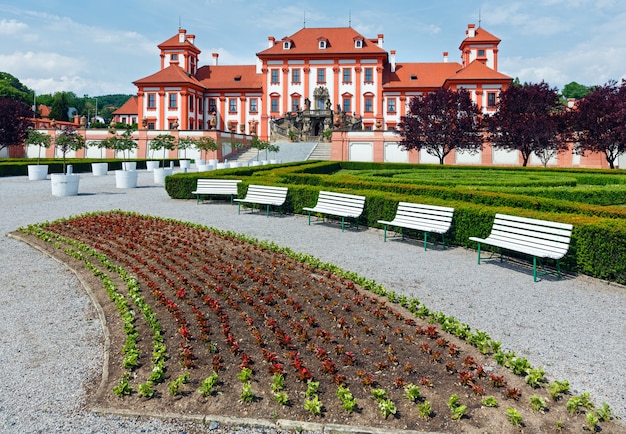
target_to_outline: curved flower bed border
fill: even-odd
[[[112,391],[120,398],[134,393],[134,383],[139,396],[148,399],[158,396],[159,384],[170,378],[167,390],[171,396],[180,396],[190,382],[197,385],[197,393],[207,399],[225,391],[225,383],[232,387],[234,372],[241,383],[239,401],[243,404],[256,402],[258,391],[270,374],[270,396],[283,408],[303,399],[301,406],[314,420],[338,405],[347,414],[366,411],[373,403],[383,420],[406,417],[407,412],[413,412],[428,425],[443,411],[433,411],[434,401],[426,399],[436,387],[429,376],[417,371],[411,362],[417,351],[434,367],[439,366],[457,380],[459,392],[449,396],[446,412],[451,420],[471,419],[471,412],[499,405],[495,396],[486,396],[487,390],[498,391],[518,408],[529,407],[538,412],[547,411],[546,399],[534,393],[525,405],[520,399],[521,391],[493,369],[486,369],[474,357],[464,352],[446,333],[466,342],[508,369],[538,392],[543,391],[556,401],[570,392],[567,381],[546,382],[544,369],[531,367],[526,359],[501,350],[501,343],[440,312],[432,312],[418,300],[386,290],[383,286],[311,256],[242,235],[188,223],[123,212],[96,213],[20,228],[21,232],[38,237],[80,261],[99,278],[119,313],[127,340],[121,349],[123,373]],[[596,409],[586,393],[569,398],[566,407],[573,420],[583,415],[589,429],[611,418],[607,403]],[[140,349],[134,307],[143,314],[143,325],[152,331],[152,352],[147,370],[148,355]],[[181,373],[175,377],[166,344],[168,334],[171,343],[172,326],[164,326],[159,320],[166,311],[178,338],[177,358]],[[525,420],[516,408],[508,407],[505,415],[512,427],[522,426]],[[192,378],[207,366],[197,366],[198,359],[208,360],[204,351],[210,352],[210,376]],[[233,250],[210,248],[214,236],[234,244]],[[361,348],[359,338],[377,341],[381,349]],[[313,278],[295,281],[293,270],[307,273]],[[262,269],[254,265],[259,256],[270,269]],[[408,356],[404,348],[398,349],[398,341],[415,351]],[[121,293],[115,280],[124,282],[128,293]],[[144,289],[149,291],[152,301],[144,299]],[[363,390],[369,390],[369,400],[364,400]],[[335,394],[329,391],[328,383],[335,385]],[[415,316],[403,314],[394,304]],[[398,417],[398,400],[404,400]],[[224,343],[228,352],[219,351]],[[336,404],[331,403],[331,394],[335,396]],[[367,297],[363,290],[376,295]],[[556,412],[557,403],[550,406]]]

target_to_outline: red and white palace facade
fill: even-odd
[[[195,43],[195,36],[184,29],[160,44],[160,69],[153,74],[134,81],[138,94],[114,113],[114,121],[139,124],[137,158],[148,158],[150,137],[166,132],[181,137],[211,136],[223,145],[217,157],[228,156],[233,141],[246,142],[254,135],[268,141],[283,140],[286,136],[275,135],[277,120],[298,118],[303,112],[306,116],[306,137],[299,131],[301,140],[317,140],[331,125],[332,113],[342,112],[359,126],[351,131],[334,131],[332,138],[331,159],[385,162],[438,163],[437,159],[424,153],[402,151],[397,145],[401,138],[394,129],[408,111],[410,99],[440,88],[469,90],[475,103],[485,114],[495,110],[500,92],[512,84],[512,78],[498,71],[499,39],[481,27],[469,24],[459,47],[461,62],[449,61],[447,51],[437,62],[396,62],[396,50],[385,51],[382,33],[373,38],[365,37],[351,27],[333,28],[303,28],[292,35],[281,39],[269,37],[267,49],[256,53],[256,65],[219,65],[217,53],[213,53],[210,64],[200,66],[200,50]],[[521,165],[521,157],[515,152],[496,151],[487,144],[481,153],[473,155],[452,152],[445,160],[447,164]],[[582,157],[569,153],[554,158],[549,165],[568,167],[608,167],[601,155]],[[97,132],[83,128],[88,142],[98,139]],[[193,150],[185,154],[195,159]],[[539,165],[538,161],[531,159],[530,164]]]

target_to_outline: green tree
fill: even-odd
[[[22,101],[6,97],[0,97],[0,150],[10,146],[21,146],[28,135],[30,123],[27,119],[33,115],[30,107]]]
[[[53,100],[49,117],[56,120],[63,121],[69,121],[68,112],[70,106],[68,94],[65,92],[57,92],[55,95]]]
[[[121,151],[123,159],[128,160],[130,157],[130,151],[137,148],[138,144],[132,137],[134,129],[132,126],[128,126],[123,129],[123,131],[120,135],[116,129],[109,129],[110,136],[97,145],[99,147],[103,146],[108,149],[113,149],[116,153]]]
[[[17,78],[10,74],[5,72],[0,72],[0,97],[6,97],[21,101],[27,104],[33,104],[33,96],[34,92],[26,86],[21,83]]]
[[[62,153],[63,163],[63,173],[67,174],[66,154],[71,151],[76,151],[85,147],[85,138],[79,134],[75,127],[71,126],[67,126],[55,139],[55,147]]]
[[[38,146],[38,151],[37,164],[40,164],[40,155],[42,148],[49,148],[51,145],[51,136],[45,133],[35,130],[30,130],[26,139],[25,144],[31,146]]]
[[[163,168],[165,165],[166,151],[175,149],[177,142],[175,137],[169,134],[161,134],[150,140],[150,150],[163,150]]]
[[[562,91],[563,97],[568,98],[580,99],[586,96],[591,92],[591,88],[587,86],[582,85],[574,81],[565,85]]]
[[[479,119],[480,111],[472,101],[469,92],[463,88],[456,91],[442,88],[411,100],[409,107],[409,113],[403,117],[399,126],[402,138],[399,144],[404,150],[418,150],[425,149],[428,154],[435,156],[439,159],[440,164],[444,164],[445,157],[455,149],[466,151],[472,154],[478,152],[482,147],[482,135],[479,129]]]
[[[212,137],[204,136],[197,139],[193,139],[194,145],[201,153],[202,156],[203,154],[206,161],[206,153],[210,151],[216,151],[219,146]]]

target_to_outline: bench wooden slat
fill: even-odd
[[[191,193],[196,195],[197,203],[199,203],[201,196],[208,195],[230,195],[232,204],[233,197],[238,194],[237,185],[242,180],[224,179],[206,179],[202,178],[197,180],[196,190]]]
[[[326,191],[320,191],[318,197],[315,207],[303,207],[303,210],[308,212],[308,222],[309,226],[311,213],[317,213],[338,216],[342,218],[342,231],[344,231],[345,223],[344,219],[348,217],[356,219],[362,214],[366,198],[363,196]]]
[[[445,239],[444,234],[450,229],[455,208],[405,202],[399,202],[394,219],[390,221],[382,220],[378,220],[378,223],[383,224],[384,230],[384,239],[386,242],[387,234],[387,226],[402,228],[402,234],[404,238],[403,228],[422,231],[424,234],[424,249],[427,250],[427,243],[428,233],[437,233],[442,235],[443,245],[445,249]]]
[[[240,213],[240,208],[242,203],[249,203],[262,205],[266,205],[266,215],[269,216],[269,212],[270,206],[282,206],[285,202],[288,191],[287,187],[268,186],[260,185],[253,185],[249,185],[245,198],[239,199],[234,199],[238,204],[238,213]]]
[[[556,260],[558,277],[561,276],[559,260],[568,252],[573,225],[564,223],[500,214],[496,214],[489,236],[485,238],[469,237],[469,239],[478,243],[478,263],[480,264],[481,257],[480,252],[481,243],[486,244],[502,249],[510,250],[529,255],[533,257],[533,272],[534,280],[537,281],[537,259],[547,258]]]

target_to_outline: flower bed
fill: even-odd
[[[432,313],[418,301],[389,292],[371,282],[305,255],[265,243],[195,225],[121,212],[91,214],[23,229],[48,242],[46,248],[90,273],[93,288],[102,288],[99,301],[104,307],[112,337],[109,373],[106,389],[93,399],[96,406],[157,413],[212,414],[403,429],[439,431],[519,432],[518,424],[523,424],[530,432],[553,431],[560,424],[576,430],[592,415],[604,415],[584,404],[566,406],[566,382],[546,384],[543,370],[530,367],[525,359],[501,351],[499,343],[440,313]],[[610,432],[611,424],[603,424],[603,432]]]

